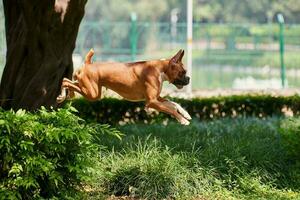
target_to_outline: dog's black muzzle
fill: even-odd
[[[188,85],[190,81],[190,77],[186,76],[183,76],[185,77],[175,79],[173,83],[176,87],[180,89],[184,86]]]

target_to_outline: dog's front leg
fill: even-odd
[[[188,120],[191,120],[192,119],[188,112],[177,103],[169,100],[162,101],[164,102],[164,103],[169,105],[173,107],[173,108],[177,110],[178,113],[182,115],[182,116]]]
[[[146,104],[146,108],[152,108],[165,113],[169,114],[173,116],[183,125],[189,125],[190,123],[187,118],[186,118],[178,112],[176,107],[172,104],[167,101],[162,102],[158,100],[155,99],[150,101]]]
[[[182,115],[185,119],[190,120],[192,119],[188,112],[177,103],[160,97],[158,97],[158,100],[163,103],[170,107],[171,107],[176,110],[177,110],[178,113]]]
[[[177,119],[182,125],[189,125],[190,123],[187,118],[183,117],[185,116],[183,115],[178,112],[178,108],[173,104],[166,100],[160,97],[160,93],[161,83],[158,79],[152,79],[148,78],[146,82],[146,94],[145,92],[146,100],[146,108],[152,108],[158,111],[160,111],[171,115]],[[160,75],[155,74],[154,75],[149,77],[157,77]]]

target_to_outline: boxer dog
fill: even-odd
[[[65,99],[74,97],[74,92],[77,92],[90,101],[94,101],[101,98],[101,91],[103,86],[116,92],[124,98],[130,101],[146,101],[145,109],[151,108],[171,115],[177,119],[182,125],[189,125],[191,118],[187,111],[184,110],[179,104],[160,97],[163,83],[165,80],[174,85],[179,89],[180,89],[189,84],[190,78],[186,75],[186,71],[182,61],[184,54],[184,50],[179,50],[177,54],[170,59],[146,61],[135,62],[131,63],[108,62],[98,63],[92,63],[91,59],[95,52],[91,49],[86,55],[83,67],[76,71],[73,77],[74,81],[64,78],[62,82],[62,89],[61,93],[57,98],[57,103],[62,103]]]

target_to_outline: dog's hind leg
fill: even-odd
[[[62,88],[61,90],[61,94],[56,98],[56,102],[60,104],[61,103],[66,100],[67,96],[67,93],[66,88]]]
[[[63,87],[67,88],[70,92],[70,93],[74,92],[72,93],[76,92],[80,94],[90,101],[94,101],[100,98],[101,96],[102,87],[98,85],[96,84],[98,83],[88,81],[87,79],[81,79],[77,81],[74,82],[68,79],[64,79],[63,82],[62,87]]]
[[[87,79],[83,79],[79,81],[80,88],[82,93],[81,94],[86,98],[91,101],[94,101],[99,99],[100,98],[101,98],[102,87],[95,82],[93,81],[91,82]]]

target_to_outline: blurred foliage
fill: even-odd
[[[300,5],[298,0],[246,0],[242,1],[234,0],[194,0],[194,20],[201,22],[243,22],[264,23],[273,21],[276,21],[276,14],[281,12],[285,16],[288,23],[300,23]],[[86,8],[86,20],[107,21],[117,21],[129,19],[131,12],[136,12],[141,21],[169,21],[172,9],[178,9],[178,17],[179,21],[186,21],[186,1],[178,0],[166,0],[162,1],[158,0],[154,0],[150,1],[146,0],[100,0],[96,1],[89,1]]]
[[[276,21],[276,14],[281,13],[285,16],[288,23],[300,23],[300,17],[299,13],[300,7],[298,0],[247,0],[243,1],[231,0],[195,0],[195,4],[197,9],[195,12],[195,16],[196,20],[201,21],[227,22],[246,22],[261,23],[272,22]]]
[[[139,20],[144,21],[169,21],[170,15],[169,17],[169,12],[174,8],[180,8],[184,14],[185,1],[175,0],[163,0],[165,1],[157,0],[148,1],[146,0],[99,0],[97,1],[89,1],[86,7],[86,20],[114,21],[130,20],[130,13],[133,12],[137,13]]]

